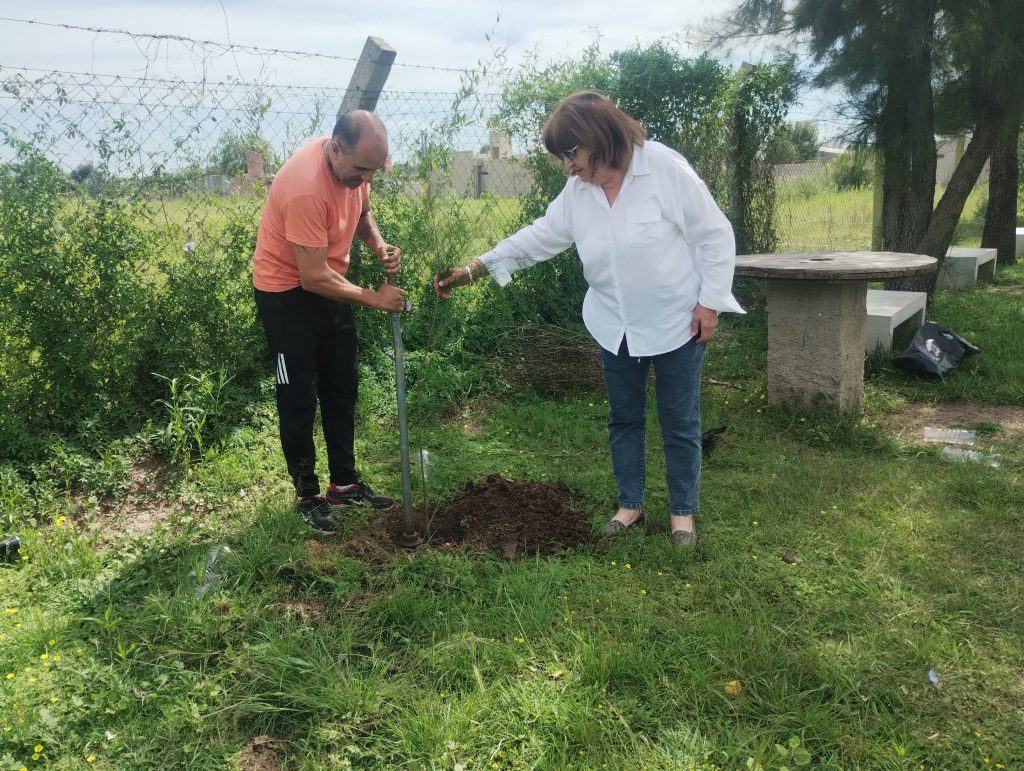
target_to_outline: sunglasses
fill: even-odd
[[[557,155],[560,159],[563,159],[571,163],[576,161],[577,154],[579,146],[579,144],[568,150],[559,152]]]

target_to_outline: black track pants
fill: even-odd
[[[264,327],[276,370],[276,395],[282,448],[298,497],[320,493],[313,436],[316,407],[319,399],[331,481],[340,485],[357,482],[354,454],[354,427],[358,385],[357,337],[351,304],[331,300],[299,288],[281,292],[254,290],[257,308]]]

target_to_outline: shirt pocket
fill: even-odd
[[[663,241],[665,222],[662,217],[660,208],[656,202],[649,201],[630,206],[625,213],[625,227],[617,240],[620,245],[628,250],[647,250]]]
[[[645,203],[632,206],[626,211],[626,224],[637,225],[652,224],[658,222],[661,218],[660,207],[655,203]]]

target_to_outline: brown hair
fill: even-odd
[[[582,91],[570,95],[559,102],[543,126],[541,136],[543,144],[549,152],[558,157],[577,146],[588,150],[590,154],[589,164],[593,173],[599,164],[616,169],[624,169],[629,165],[634,146],[642,145],[646,138],[645,129],[639,122],[615,106],[609,98],[596,91]]]

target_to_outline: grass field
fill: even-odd
[[[635,534],[556,557],[509,563],[484,553],[425,551],[367,563],[323,544],[292,515],[269,406],[182,479],[168,481],[129,445],[99,462],[121,480],[116,501],[38,489],[37,521],[17,520],[25,545],[18,560],[0,566],[0,761],[12,768],[321,768],[908,769],[1020,768],[1024,764],[1022,591],[1024,438],[1008,423],[966,420],[1002,458],[1002,467],[950,464],[931,446],[897,432],[908,403],[990,398],[1021,407],[1020,301],[1024,270],[1004,271],[1002,289],[938,295],[933,315],[955,329],[970,331],[985,352],[941,384],[910,382],[877,361],[870,373],[863,420],[805,415],[763,405],[764,313],[727,318],[721,340],[709,350],[707,375],[735,386],[705,386],[704,423],[728,426],[725,442],[706,460],[697,552],[675,553],[664,536]],[[504,402],[469,402],[449,417],[412,427],[412,445],[432,450],[429,498],[437,504],[486,474],[566,483],[580,491],[597,524],[612,510],[614,493],[605,443],[606,404],[599,393],[550,400],[522,394]],[[368,418],[360,427],[358,450],[365,475],[380,489],[399,490],[394,423]],[[231,546],[213,589],[199,598],[189,577],[218,542]],[[656,430],[652,424],[647,509],[663,520],[666,501]],[[348,534],[368,521],[359,513],[345,521]]]
[[[873,195],[870,188],[838,191],[823,176],[779,181],[776,221],[779,240],[778,251],[869,250],[871,245]],[[168,254],[177,254],[187,240],[219,239],[226,224],[239,217],[258,217],[260,208],[255,199],[226,196],[205,196],[192,199],[153,200],[147,218],[150,225],[159,229],[168,245]],[[510,231],[519,217],[521,202],[519,198],[501,197],[441,199],[443,208],[455,207],[451,214],[472,224],[472,237],[468,243],[467,256],[479,254],[489,249]],[[984,196],[980,188],[969,197],[954,243],[970,244],[980,241],[984,210],[978,210]]]
[[[692,769],[1024,769],[1024,342],[1024,265],[998,271],[996,285],[936,295],[927,313],[982,349],[942,383],[908,378],[878,356],[867,360],[864,415],[810,414],[765,404],[766,320],[755,292],[746,317],[727,315],[706,357],[703,426],[728,426],[721,444],[705,458],[697,550],[676,552],[665,533],[640,533],[515,562],[458,547],[367,556],[342,545],[375,519],[365,511],[350,513],[336,539],[321,539],[293,514],[269,388],[238,427],[184,470],[158,461],[146,436],[122,438],[91,458],[69,452],[17,478],[0,463],[0,536],[16,531],[25,543],[14,558],[0,559],[0,768],[107,769]],[[569,485],[596,529],[615,508],[606,441],[607,406],[600,390],[552,397],[496,390],[411,425],[411,446],[431,453],[429,489],[413,488],[436,508],[487,475]],[[870,239],[870,195],[862,191],[816,197],[782,190],[783,249],[865,248]],[[394,403],[391,383],[364,382],[356,450],[363,475],[381,492],[401,490],[396,417],[364,407]],[[982,462],[954,463],[921,439],[923,425],[974,429]],[[654,523],[666,523],[667,498],[657,425],[651,408],[646,510]],[[516,201],[462,201],[459,215],[493,224],[469,245],[486,249],[516,210]],[[177,238],[197,211],[184,203],[160,211]],[[207,551],[218,544],[230,547],[207,576]],[[970,217],[960,237],[977,235]]]
[[[823,177],[806,177],[801,179],[781,180],[778,185],[778,200],[776,223],[779,239],[778,252],[870,250],[872,242],[873,196],[872,188],[839,191]],[[969,195],[960,224],[954,238],[954,243],[979,244],[985,215],[978,209],[984,198],[983,185]],[[936,194],[937,201],[942,192],[941,188]]]

